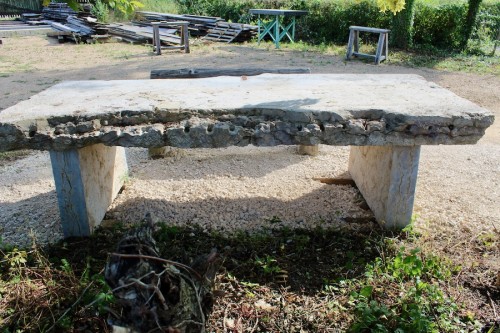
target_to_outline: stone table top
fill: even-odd
[[[30,98],[0,112],[0,151],[26,148],[37,149],[65,150],[100,143],[108,145],[152,147],[166,146],[187,147],[220,147],[252,144],[260,146],[270,146],[282,144],[379,145],[472,144],[483,136],[485,129],[495,121],[492,113],[417,75],[367,74],[302,74],[296,75],[265,74],[248,77],[220,77],[200,79],[156,80],[72,81],[60,83]]]

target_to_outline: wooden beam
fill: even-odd
[[[266,73],[281,74],[310,74],[310,68],[277,68],[273,69],[267,68],[248,68],[226,69],[191,68],[185,68],[183,69],[161,70],[152,70],[150,76],[151,79],[164,79],[187,78],[201,78],[223,76],[252,76]]]

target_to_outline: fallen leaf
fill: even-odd
[[[262,310],[269,312],[274,310],[277,308],[273,306],[262,299],[254,303],[255,307]]]

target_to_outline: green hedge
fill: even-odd
[[[218,16],[234,22],[255,23],[256,18],[248,14],[249,8],[272,8],[301,9],[310,11],[309,15],[302,18],[297,26],[297,39],[313,43],[346,43],[348,38],[348,26],[356,25],[391,29],[392,14],[380,12],[375,0],[234,0],[175,0],[179,6],[180,12],[201,15]],[[438,48],[447,49],[456,49],[460,43],[464,18],[467,12],[467,3],[451,3],[440,5],[435,5],[417,2],[415,10],[414,25],[414,43],[418,45],[431,45]],[[473,36],[492,39],[496,38],[500,24],[500,2],[482,4],[477,23]],[[479,24],[479,20],[485,21]]]
[[[453,49],[458,48],[461,41],[462,28],[467,12],[467,4],[449,4],[434,6],[429,6],[418,2],[415,9],[414,28],[414,43],[422,45],[431,45],[438,48],[448,48]]]

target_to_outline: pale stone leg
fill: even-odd
[[[299,145],[298,148],[298,154],[303,155],[315,156],[318,155],[319,151],[319,145]]]
[[[373,212],[377,220],[383,227],[391,229],[402,229],[411,222],[418,169],[420,146],[407,147],[403,146],[365,146],[359,147],[351,146],[349,162],[349,172],[367,203]]]
[[[148,148],[148,154],[149,158],[162,158],[166,157],[169,151],[170,151],[170,147],[164,146],[166,147],[156,147]]]
[[[109,206],[117,195],[127,176],[128,171],[124,147],[109,147],[99,144],[76,150],[60,151],[50,151],[52,166],[56,187],[63,231],[65,237],[76,236],[88,236],[101,222]]]

